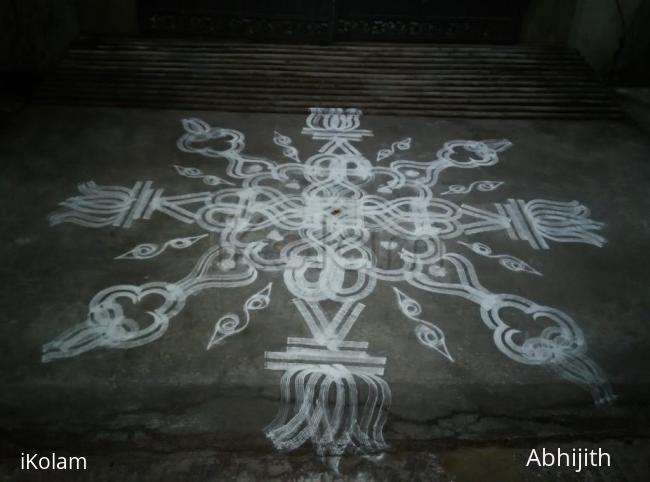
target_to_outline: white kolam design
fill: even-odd
[[[450,185],[447,191],[440,193],[441,196],[456,194],[465,194],[469,193],[475,189],[482,192],[487,192],[495,190],[499,188],[504,183],[500,181],[481,180],[483,181],[476,181],[467,186],[461,185]]]
[[[253,295],[245,302],[243,310],[244,312],[244,321],[235,313],[229,313],[223,316],[216,322],[213,334],[207,345],[207,350],[218,344],[226,338],[237,334],[245,330],[250,322],[250,311],[262,310],[269,306],[272,286],[270,282],[266,287]]]
[[[390,147],[382,149],[377,153],[377,163],[393,155],[398,151],[404,151],[410,149],[411,143],[411,138],[406,138],[399,141],[392,143]]]
[[[292,140],[288,136],[284,136],[276,131],[275,130],[273,140],[275,144],[283,148],[282,152],[284,156],[297,162],[301,162],[299,156],[298,150],[292,145]]]
[[[511,271],[518,272],[525,272],[539,276],[543,274],[536,270],[527,263],[520,259],[511,255],[505,254],[493,254],[491,248],[485,244],[479,242],[469,243],[458,241],[458,243],[469,248],[475,253],[481,256],[497,259],[500,265]]]
[[[131,250],[114,258],[116,259],[149,259],[157,256],[165,251],[169,247],[176,249],[184,249],[191,246],[200,240],[208,236],[208,234],[204,234],[202,235],[173,239],[166,242],[161,245],[154,243],[146,243],[140,244]]]
[[[344,452],[351,450],[368,455],[379,455],[387,446],[382,433],[392,396],[384,375],[387,357],[371,355],[367,341],[354,338],[353,330],[378,282],[393,284],[397,312],[403,316],[432,363],[463,362],[448,344],[439,320],[430,321],[414,297],[417,291],[462,298],[476,304],[478,317],[492,333],[496,348],[515,362],[548,367],[588,390],[597,404],[615,399],[604,373],[588,355],[583,331],[567,313],[514,294],[493,292],[481,284],[473,263],[465,254],[493,258],[507,270],[542,275],[527,263],[506,253],[494,254],[485,243],[468,241],[470,237],[486,233],[526,242],[534,250],[549,250],[553,243],[575,243],[603,247],[602,223],[591,220],[589,210],[578,202],[510,199],[495,203],[455,203],[441,195],[491,191],[502,182],[478,180],[470,185],[439,190],[438,179],[446,169],[489,169],[512,144],[505,139],[447,141],[430,161],[396,160],[387,163],[385,159],[410,147],[410,137],[392,144],[376,156],[382,164],[373,165],[356,146],[373,132],[362,128],[360,110],[313,108],[301,133],[323,143],[320,150],[302,162],[290,138],[275,131],[273,139],[288,160],[280,162],[245,154],[245,135],[237,130],[211,126],[201,119],[183,119],[184,134],[176,143],[181,152],[225,161],[228,180],[191,168],[174,166],[179,175],[201,179],[214,190],[174,195],[148,181],[136,181],[130,186],[104,186],[90,182],[79,186],[80,195],[68,199],[49,217],[51,224],[72,223],[87,227],[127,227],[155,216],[165,216],[210,235],[213,245],[200,257],[193,270],[180,281],[108,286],[90,301],[87,318],[43,346],[43,362],[75,356],[96,348],[133,348],[160,338],[191,296],[207,289],[241,288],[253,285],[259,277],[278,276],[293,301],[292,306],[304,321],[307,336],[287,338],[286,349],[265,352],[265,369],[281,372],[281,408],[275,420],[266,429],[267,436],[278,449],[293,450],[308,442],[335,471]],[[271,283],[249,295],[240,313],[228,313],[217,320],[206,346],[214,349],[250,326],[253,311],[265,309],[271,302]],[[184,247],[200,240],[196,235],[145,248],[137,247],[119,258],[148,259],[166,246]],[[123,310],[123,301],[137,305],[147,298],[149,307],[142,319],[130,319]]]
[[[193,167],[187,167],[176,165],[174,167],[178,173],[182,176],[190,178],[195,178],[202,179],[205,184],[212,186],[217,186],[222,184],[226,185],[235,186],[235,184],[220,177],[213,175],[204,175],[200,169]]]

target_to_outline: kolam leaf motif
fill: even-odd
[[[221,317],[216,323],[211,337],[207,345],[207,350],[220,343],[229,337],[240,333],[246,329],[250,322],[250,312],[262,310],[268,307],[271,295],[272,283],[269,283],[266,287],[256,293],[247,299],[244,305],[244,317],[243,319],[237,314],[231,312]]]
[[[207,134],[210,130],[210,126],[204,121],[200,119],[196,118],[190,118],[186,119],[182,119],[182,125],[185,131],[192,134],[198,135]]]

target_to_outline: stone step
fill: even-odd
[[[609,90],[599,83],[577,53],[561,49],[536,46],[504,46],[359,43],[323,45],[280,45],[168,39],[96,39],[84,38],[72,47],[56,72],[45,81],[35,98],[37,103],[50,104],[215,110],[241,112],[301,113],[305,106],[349,105],[361,108],[368,114],[490,118],[617,118],[622,115]]]

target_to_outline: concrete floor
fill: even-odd
[[[190,166],[229,181],[225,160],[180,151],[175,144],[184,131],[179,119],[193,117],[246,134],[246,154],[291,163],[272,141],[275,130],[291,138],[304,161],[324,144],[301,133],[306,116],[139,110],[29,107],[4,124],[0,133],[3,202],[0,337],[3,476],[8,480],[39,480],[42,475],[17,470],[20,451],[58,451],[89,456],[94,480],[172,480],[336,480],[335,464],[320,462],[309,441],[292,453],[278,453],[263,431],[279,411],[281,372],[265,369],[265,352],[283,352],[287,337],[307,336],[304,321],[293,305],[281,272],[261,271],[249,286],[205,290],[189,298],[161,338],[130,350],[100,347],[75,356],[41,363],[42,346],[88,317],[88,304],[101,289],[116,285],[181,281],[219,237],[215,233],[184,249],[170,248],[152,259],[113,259],[139,245],[204,234],[201,228],[158,213],[125,227],[107,226],[95,229],[67,222],[50,227],[48,217],[66,199],[78,195],[77,184],[93,180],[100,185],[132,187],[137,181],[150,181],[168,195],[220,189],[178,174],[173,165]],[[363,301],[366,306],[348,337],[369,342],[368,355],[386,358],[384,378],[393,396],[383,433],[389,447],[378,462],[347,451],[339,463],[340,475],[348,480],[648,480],[650,412],[650,330],[649,326],[650,218],[650,141],[646,132],[627,122],[498,121],[476,120],[436,121],[430,119],[362,116],[361,127],[375,133],[355,146],[374,164],[388,166],[394,158],[429,162],[449,139],[507,139],[514,145],[498,154],[499,163],[474,169],[449,169],[442,171],[433,195],[479,180],[504,181],[496,190],[444,198],[487,210],[509,199],[579,201],[591,210],[589,218],[605,224],[596,232],[607,240],[604,245],[549,242],[549,249],[533,249],[528,241],[514,240],[503,230],[461,237],[464,242],[484,242],[494,253],[511,255],[543,275],[505,269],[499,261],[447,240],[445,248],[471,260],[482,285],[494,293],[510,293],[568,314],[584,335],[585,356],[596,365],[597,383],[610,385],[614,402],[596,405],[588,384],[571,382],[556,363],[520,363],[499,350],[475,303],[465,298],[417,290],[407,283],[381,281]],[[600,446],[615,455],[611,471],[577,475],[567,471],[528,470],[521,461],[532,447]],[[241,314],[247,299],[273,282],[269,305],[262,311],[252,311],[249,327],[206,351],[216,321],[229,312]],[[416,325],[397,304],[394,286],[421,304],[422,318],[442,330],[453,363],[420,342],[412,330]],[[377,152],[404,138],[411,138],[410,148],[376,164]],[[528,336],[528,325],[509,312],[511,323]],[[72,480],[69,474],[48,474],[48,480]]]

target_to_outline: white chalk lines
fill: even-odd
[[[568,314],[512,294],[492,292],[482,286],[471,258],[483,257],[516,274],[542,276],[541,272],[509,253],[495,253],[487,244],[467,239],[484,233],[527,242],[533,249],[548,250],[555,241],[602,246],[606,240],[598,233],[604,224],[591,220],[589,210],[578,202],[509,199],[505,202],[475,205],[453,201],[469,193],[477,194],[496,190],[503,182],[486,180],[440,189],[437,181],[445,170],[485,168],[497,164],[500,154],[513,145],[506,139],[450,140],[429,161],[391,160],[411,148],[411,138],[404,138],[379,151],[374,166],[354,145],[374,133],[361,128],[360,110],[313,108],[301,133],[323,143],[316,153],[302,160],[290,137],[274,131],[273,142],[281,148],[285,163],[244,155],[245,135],[237,130],[214,127],[199,119],[185,119],[177,146],[182,152],[226,160],[227,180],[192,167],[174,166],[180,176],[199,179],[212,189],[188,194],[169,194],[148,180],[128,187],[81,184],[79,196],[69,198],[50,218],[51,225],[67,222],[89,227],[126,226],[162,215],[203,233],[135,247],[117,258],[139,260],[154,258],[169,249],[183,249],[202,242],[209,232],[214,244],[201,256],[191,273],[179,281],[111,286],[93,297],[86,319],[43,346],[43,361],[75,356],[96,348],[132,348],[158,339],[192,295],[211,288],[239,288],[254,284],[260,273],[278,274],[309,335],[288,337],[285,349],[265,352],[265,369],[281,372],[279,413],[265,433],[278,450],[293,450],[308,442],[335,471],[346,450],[375,455],[386,448],[383,431],[392,396],[384,376],[388,357],[372,355],[368,341],[350,336],[378,282],[393,285],[396,309],[412,327],[415,338],[431,363],[462,362],[449,345],[440,321],[430,319],[414,296],[417,289],[432,294],[460,297],[477,305],[477,315],[492,332],[496,349],[519,363],[546,366],[589,390],[597,404],[615,398],[603,372],[588,356],[583,332]],[[234,335],[248,336],[250,323],[264,322],[264,315],[254,313],[267,308],[271,301],[271,283],[247,296],[240,312],[230,312],[217,319],[206,347],[214,349]],[[127,316],[123,302],[149,307],[139,316]]]
[[[250,321],[250,312],[266,309],[270,302],[272,283],[269,283],[266,287],[248,298],[244,305],[244,319],[242,320],[239,315],[233,313],[229,313],[220,318],[216,323],[212,336],[207,345],[208,350],[230,336],[236,335],[246,329]]]
[[[165,251],[169,247],[176,249],[184,249],[191,246],[200,240],[208,236],[208,234],[204,234],[190,237],[177,238],[167,241],[161,245],[154,243],[146,243],[140,244],[131,250],[114,258],[116,259],[149,259],[157,256]]]
[[[492,254],[492,251],[490,247],[483,243],[476,242],[471,244],[466,242],[458,241],[458,243],[469,248],[475,253],[481,256],[497,259],[500,265],[501,265],[507,269],[516,272],[525,272],[539,276],[543,276],[541,273],[522,260],[513,256],[505,254]]]
[[[235,184],[222,178],[218,176],[212,175],[204,175],[200,169],[193,167],[186,167],[178,165],[174,165],[174,167],[178,173],[182,176],[189,178],[195,178],[201,179],[206,184],[212,186],[224,185],[235,186]]]
[[[444,334],[442,330],[434,324],[416,317],[421,314],[422,309],[419,303],[405,294],[397,288],[393,287],[394,292],[396,293],[400,310],[406,316],[417,323],[417,325],[414,331],[419,341],[426,346],[430,347],[438,352],[450,361],[454,361],[447,348]]]
[[[405,138],[400,141],[392,143],[390,147],[382,149],[377,153],[376,161],[379,162],[393,155],[398,151],[404,151],[410,149],[411,143],[411,138]]]
[[[450,185],[447,191],[441,193],[440,195],[442,196],[454,194],[465,194],[469,193],[475,189],[482,192],[487,192],[492,191],[497,189],[505,183],[498,181],[483,180],[481,181],[476,181],[467,186],[461,185]]]
[[[291,138],[288,137],[281,134],[276,131],[274,134],[273,140],[275,144],[283,148],[282,152],[284,156],[297,162],[301,162],[299,156],[298,150],[294,147],[293,147]]]

